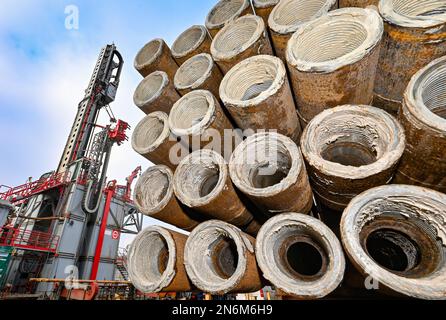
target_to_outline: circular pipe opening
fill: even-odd
[[[404,131],[400,124],[392,117],[382,110],[371,106],[361,106],[345,105],[326,110],[318,115],[307,125],[302,136],[301,143],[302,152],[310,166],[316,168],[325,174],[348,179],[362,179],[384,171],[396,165],[405,150],[405,140]]]
[[[287,50],[287,61],[294,67],[301,71],[318,72],[331,72],[343,66],[355,63],[364,57],[379,44],[383,33],[383,22],[379,15],[373,9],[349,8],[346,8],[333,11],[306,24],[301,28],[298,29],[290,39]]]
[[[260,133],[249,137],[242,143],[238,146],[231,157],[230,166],[230,172],[232,180],[239,189],[245,193],[255,196],[273,195],[286,189],[295,182],[302,165],[302,159],[300,155],[300,151],[292,140],[282,135],[274,133]]]
[[[279,0],[253,0],[252,2],[255,8],[268,8],[277,5],[279,2]]]
[[[366,241],[366,249],[369,254],[378,264],[391,271],[402,272],[412,269],[418,265],[420,258],[420,250],[417,244],[407,235],[398,231],[390,229],[381,229],[370,234]]]
[[[207,30],[202,26],[195,25],[191,27],[182,33],[175,41],[172,46],[172,54],[175,58],[179,58],[184,56],[191,52],[199,47],[204,40],[206,36]]]
[[[206,18],[206,26],[210,29],[221,27],[231,20],[237,17],[242,14],[242,13],[250,4],[248,0],[221,0],[213,7]]]
[[[132,136],[132,146],[135,151],[141,154],[145,154],[153,151],[164,141],[169,137],[170,133],[168,122],[168,117],[166,113],[160,112],[155,112],[150,114],[143,118],[140,123],[136,126]]]
[[[221,192],[224,187],[228,172],[226,164],[222,156],[214,151],[206,149],[195,151],[181,161],[175,172],[174,185],[175,193],[181,202],[191,207],[197,206],[201,206],[209,202]]]
[[[214,63],[212,57],[208,54],[200,54],[195,56],[184,62],[177,72],[174,79],[175,87],[180,90],[190,88],[195,88],[202,84],[209,76],[212,70]]]
[[[379,6],[379,10],[384,19],[390,21],[394,24],[406,27],[418,27],[423,28],[435,26],[446,22],[446,5],[444,0],[408,0],[404,1],[396,0],[390,0],[388,1],[380,1]]]
[[[167,74],[161,71],[157,71],[147,76],[145,79],[143,79],[135,91],[134,96],[134,102],[138,107],[142,107],[146,104],[151,102],[160,96],[163,90],[167,85],[169,80]]]
[[[173,195],[173,190],[172,185],[173,175],[171,170],[164,166],[154,166],[145,171],[138,180],[137,184],[136,184],[133,197],[136,205],[141,212],[147,215],[158,212],[164,208]]]
[[[337,288],[343,278],[345,267],[345,260],[340,242],[329,228],[320,221],[307,215],[296,213],[285,213],[272,218],[263,225],[257,236],[256,247],[256,255],[259,266],[263,272],[265,278],[278,288],[289,294],[302,298],[322,298]]]
[[[153,62],[161,53],[162,52],[163,40],[159,39],[154,39],[145,45],[138,53],[135,59],[135,67],[140,67],[144,65],[147,65]]]
[[[227,223],[216,220],[211,220],[201,224],[192,231],[186,243],[184,256],[186,269],[189,277],[194,284],[201,290],[211,293],[227,293],[234,289],[239,283],[245,274],[247,266],[246,250],[253,252],[249,239],[243,239],[244,235],[235,227]]]
[[[265,30],[265,27],[263,19],[257,16],[251,15],[245,15],[227,24],[215,37],[211,45],[211,52],[213,57],[217,60],[222,60],[229,59],[244,51],[257,41],[261,36]]]
[[[259,55],[247,59],[234,66],[225,76],[222,81],[220,88],[220,95],[223,101],[227,104],[244,106],[257,104],[275,94],[282,86],[285,80],[286,72],[284,64],[279,58],[266,55]]]
[[[318,17],[327,12],[333,7],[337,0],[313,0],[309,1],[293,0],[280,1],[280,2],[273,10],[270,15],[268,23],[271,29],[277,33],[284,34],[292,33],[297,30],[299,26]]]
[[[387,185],[369,190],[354,198],[344,212],[341,222],[341,234],[345,249],[356,266],[363,272],[377,280],[386,287],[409,296],[425,299],[445,299],[446,285],[443,280],[446,274],[446,232],[444,226],[446,207],[446,196],[438,192],[415,186],[397,185]]]
[[[145,293],[157,292],[161,291],[170,284],[175,274],[174,266],[176,258],[176,253],[174,241],[170,234],[165,230],[159,227],[154,226],[146,229],[139,234],[132,243],[129,251],[128,262],[128,268],[130,277],[136,288]]]
[[[201,90],[196,90],[187,94],[175,103],[171,110],[169,117],[169,125],[173,133],[179,136],[185,136],[191,134],[198,134],[205,130],[209,124],[213,120],[213,116],[215,112],[215,99],[209,91]]]
[[[290,266],[294,272],[304,276],[313,276],[319,273],[322,269],[323,259],[321,254],[317,248],[313,245],[309,243],[303,242],[296,242],[289,247],[286,256],[287,262]]]
[[[405,99],[405,108],[407,108],[420,119],[431,126],[446,132],[446,56],[435,60],[417,73],[412,79],[407,88]]]

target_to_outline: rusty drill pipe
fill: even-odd
[[[134,66],[137,71],[144,77],[156,71],[163,71],[167,73],[171,81],[173,79],[178,68],[177,62],[173,59],[170,48],[168,46],[162,39],[154,39],[145,45],[137,54],[134,61]]]
[[[262,18],[252,15],[246,15],[228,23],[215,37],[211,45],[211,53],[213,58],[223,73],[224,75],[234,66],[238,63],[250,57],[262,54],[273,55],[268,33]]]
[[[272,215],[285,212],[293,212],[310,213],[313,203],[313,196],[301,152],[297,145],[288,137],[275,133],[258,133],[249,137],[236,148],[230,159],[229,168],[231,178],[236,187],[256,204],[267,210]]]
[[[285,213],[272,218],[263,225],[256,239],[256,255],[258,264],[263,273],[264,278],[268,280],[283,293],[303,300],[323,298],[336,289],[342,282],[345,270],[345,260],[341,244],[337,237],[327,226],[317,219],[307,215],[296,213]]]
[[[194,90],[201,89],[210,91],[219,100],[219,88],[223,75],[209,54],[204,53],[192,57],[181,65],[176,74],[174,80],[175,87],[182,96]]]
[[[365,8],[371,5],[378,6],[379,0],[339,0],[339,8],[350,7],[358,7]]]
[[[344,212],[341,222],[342,241],[346,252],[353,264],[364,277],[372,278],[379,283],[379,288],[390,294],[389,290],[408,296],[421,299],[446,299],[446,261],[444,257],[444,250],[446,243],[446,195],[429,189],[414,186],[400,185],[389,185],[372,189],[354,198]]]
[[[175,172],[173,183],[174,191],[179,201],[188,207],[211,218],[222,220],[237,226],[253,236],[258,233],[260,226],[254,219],[252,215],[243,204],[237,195],[232,184],[229,174],[227,164],[223,157],[215,151],[205,149],[196,151],[192,153],[181,161]]]
[[[161,165],[151,167],[144,172],[138,180],[133,195],[134,202],[139,211],[145,215],[172,225],[184,230],[189,231],[193,230],[199,223],[191,218],[183,211],[174,194],[173,185],[174,176],[171,170],[166,166]]]
[[[198,25],[194,25],[185,31],[177,38],[173,44],[171,49],[172,55],[176,62],[180,66],[185,62],[194,56],[198,54],[205,53],[210,53],[210,48],[212,40],[207,30],[204,26]]]
[[[310,22],[298,30],[290,39],[287,51],[287,61],[290,73],[292,86],[302,124],[306,125],[309,121],[322,111],[339,105],[350,104],[369,105],[372,101],[374,80],[383,30],[383,23],[377,12],[371,9],[345,8],[332,11],[324,16]]]
[[[205,25],[212,37],[215,37],[218,32],[228,23],[233,20],[239,17],[244,15],[253,13],[251,5],[249,0],[221,0],[211,9],[206,18]]]
[[[263,129],[273,129],[284,135],[289,137],[294,141],[298,141],[301,134],[301,129],[287,75],[285,66],[279,58],[266,55],[260,55],[246,59],[235,66],[225,75],[220,86],[220,96],[226,108],[229,112],[239,128],[256,130]]]
[[[322,16],[331,10],[337,8],[337,0],[282,0],[273,10],[269,17],[268,24],[274,49],[277,56],[286,62],[286,51],[288,42],[291,37],[303,24]]]
[[[397,172],[395,183],[418,185],[446,193],[446,150],[446,56],[434,61],[414,75],[405,93],[402,108],[399,114],[399,119],[405,130],[407,139],[407,145]]]
[[[389,183],[392,179],[405,148],[405,137],[403,128],[393,117],[381,109],[370,106],[359,106],[345,105],[326,110],[314,118],[305,129],[301,141],[301,149],[304,156],[315,196],[323,204],[331,209],[341,211],[346,207],[353,197],[362,192],[371,188]]]
[[[396,115],[400,107],[404,92],[411,78],[415,73],[433,60],[446,54],[446,10],[444,1],[428,0],[408,0],[406,1],[381,1],[379,5],[379,11],[385,22],[385,29],[382,48],[375,83],[375,94],[374,105]]]
[[[260,16],[264,21],[265,25],[269,24],[268,23],[268,19],[271,13],[274,8],[279,2],[279,0],[253,0],[252,3],[254,7],[256,15]]]
[[[202,223],[194,229],[187,240],[184,253],[184,262],[187,273],[191,281],[196,287],[205,292],[213,294],[240,293],[256,292],[262,288],[262,284],[261,277],[256,262],[254,250],[255,243],[255,239],[247,234],[243,233],[239,228],[225,222],[217,220],[213,220]]]
[[[187,276],[183,261],[184,251],[187,236],[158,226],[150,226],[138,234],[130,246],[128,257],[128,269],[130,280],[137,289],[144,293],[171,292],[189,292],[194,288]]]
[[[173,81],[169,80],[167,73],[160,71],[155,71],[142,80],[136,89],[133,98],[134,104],[146,114],[148,114],[157,111],[161,111],[169,114],[172,106],[180,97],[174,86]]]
[[[210,91],[204,90],[194,90],[181,98],[172,108],[169,118],[169,125],[174,135],[182,139],[193,151],[204,148],[208,145],[219,145],[222,153],[224,149],[221,145],[223,144],[225,129],[233,129],[232,125],[224,113],[218,101]],[[218,138],[218,141],[214,140]]]
[[[171,133],[168,122],[168,114],[158,111],[148,115],[141,120],[135,128],[131,139],[132,148],[138,153],[156,165],[163,164],[169,167],[174,171],[178,163],[173,163],[170,159],[170,154],[171,150],[177,143],[176,139],[171,138]]]

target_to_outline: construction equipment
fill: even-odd
[[[138,233],[142,224],[142,217],[134,206],[130,196],[131,192],[131,184],[140,171],[140,166],[128,177],[126,186],[119,186],[115,180],[107,184],[106,175],[112,147],[121,144],[127,140],[126,131],[130,127],[125,121],[115,119],[109,105],[115,100],[124,60],[114,44],[104,46],[101,51],[84,98],[79,102],[77,113],[57,170],[44,175],[39,180],[9,189],[0,194],[0,199],[7,201],[14,206],[14,215],[9,215],[7,225],[0,227],[0,251],[9,253],[4,255],[3,264],[7,263],[6,273],[0,272],[1,279],[12,294],[40,293],[42,297],[60,298],[61,295],[54,297],[54,292],[64,292],[55,290],[53,281],[29,281],[30,277],[48,279],[82,279],[111,281],[115,279],[116,263],[120,234],[125,233]],[[105,108],[110,117],[110,125],[102,126],[97,123],[99,114]],[[79,297],[86,296],[85,292],[75,296]]]

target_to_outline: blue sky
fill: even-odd
[[[2,0],[0,15],[0,183],[12,186],[23,184],[28,177],[38,178],[41,174],[56,169],[79,102],[82,98],[101,47],[108,43],[114,42],[124,57],[125,64],[117,99],[111,106],[116,117],[125,120],[135,127],[144,114],[134,106],[132,98],[134,90],[141,79],[140,75],[133,69],[133,59],[139,49],[152,38],[161,37],[170,45],[180,33],[193,24],[203,24],[207,13],[217,0],[129,0],[125,1],[109,0],[82,1],[46,0]],[[146,168],[151,164],[132,150],[129,142],[122,146],[114,148],[108,174],[109,178],[123,183],[126,176],[139,164]],[[74,4],[79,10],[79,30],[69,30],[65,28],[65,7]],[[103,123],[107,123],[107,117],[102,117]]]

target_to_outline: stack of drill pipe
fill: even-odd
[[[392,179],[405,148],[405,137],[403,128],[395,119],[383,110],[369,106],[357,106],[347,105],[326,110],[314,118],[307,126],[302,136],[301,147],[307,167],[315,196],[322,204],[331,209],[341,212],[356,195],[371,188],[389,183]]]
[[[253,13],[251,5],[250,0],[221,0],[211,9],[206,18],[205,25],[212,37],[215,37],[218,32],[228,23],[233,20],[243,15],[249,14]]]
[[[377,289],[386,294],[397,294],[422,299],[446,300],[446,263],[444,257],[444,245],[446,241],[446,195],[432,190],[416,186],[398,185],[388,185],[371,189],[354,198],[344,212],[341,223],[342,240],[346,254],[363,277],[362,285],[367,284],[372,288]]]
[[[190,149],[202,148],[210,144],[219,145],[222,143],[221,138],[224,137],[225,130],[232,130],[233,126],[228,119],[222,109],[219,102],[211,92],[206,90],[194,90],[184,96],[174,104],[170,113],[168,122],[173,134],[181,139],[183,143],[188,145]],[[220,145],[220,150],[223,150]]]
[[[189,292],[193,290],[193,286],[188,279],[183,262],[185,244],[187,239],[185,235],[156,226],[152,226],[147,228],[137,235],[130,247],[128,255],[128,271],[131,282],[137,289],[144,293],[171,292]]]
[[[177,39],[173,43],[171,51],[173,57],[179,66],[192,57],[198,54],[205,53],[210,53],[210,48],[212,40],[205,26],[198,25],[194,25],[179,35]]]
[[[272,218],[263,225],[256,239],[256,255],[259,266],[263,273],[264,278],[270,281],[282,294],[305,300],[323,298],[335,290],[343,280],[345,268],[345,259],[340,242],[330,229],[320,221],[310,216],[297,213],[285,213]]]
[[[174,194],[173,182],[174,178],[173,173],[167,166],[152,166],[144,172],[138,180],[133,195],[134,202],[139,211],[145,215],[175,226],[186,231],[190,231],[199,224],[184,212],[177,200]]]
[[[173,81],[171,81],[166,73],[162,71],[155,71],[142,80],[136,89],[133,97],[134,103],[137,107],[147,114],[157,111],[161,111],[169,114],[172,105],[181,97],[175,89]]]
[[[371,9],[351,8],[345,8],[333,11],[304,25],[290,39],[287,50],[287,62],[298,110],[304,126],[319,113],[326,109],[345,104],[355,104],[368,105],[372,102],[374,81],[383,30],[383,22],[377,12]]]
[[[228,23],[214,38],[211,47],[211,53],[214,59],[221,70],[225,74],[234,66],[245,59],[255,55],[263,54],[272,55],[273,53],[265,23],[262,18],[254,15],[246,15]]]
[[[277,56],[285,62],[286,60],[286,50],[288,42],[294,32],[305,23],[324,15],[329,11],[337,8],[337,0],[282,0],[272,11],[268,20],[268,24],[274,49]]]
[[[446,150],[446,56],[434,61],[414,75],[408,86],[404,96],[402,108],[399,114],[399,120],[405,129],[407,140],[407,145],[396,175],[395,182],[405,184],[418,185],[446,193]]]
[[[219,88],[223,75],[213,60],[212,56],[206,53],[202,53],[192,57],[182,64],[175,75],[174,82],[175,87],[182,96],[194,90],[200,89],[209,91],[218,99],[220,99],[219,94]]]
[[[177,141],[173,137],[169,128],[168,119],[168,115],[163,112],[157,111],[146,116],[138,123],[133,132],[131,141],[132,147],[136,152],[155,164],[162,164],[167,166],[174,170],[175,170],[177,163],[171,162],[171,150],[177,145]]]
[[[205,292],[213,294],[242,293],[256,292],[263,287],[260,274],[257,266],[254,249],[255,245],[255,239],[238,228],[225,222],[216,220],[211,220],[201,224],[192,231],[187,240],[184,252],[184,261],[186,270],[191,282],[199,289]]]
[[[339,0],[339,8],[350,7],[360,7],[365,8],[372,5],[377,6],[380,0]]]
[[[261,16],[264,21],[265,25],[269,24],[268,23],[268,19],[271,13],[274,8],[279,2],[279,0],[253,0],[252,3],[254,7],[256,15]]]
[[[156,71],[163,71],[168,74],[170,80],[174,80],[173,79],[178,68],[177,62],[173,59],[170,48],[168,46],[162,39],[154,39],[148,43],[140,50],[135,58],[134,62],[134,66],[137,71],[144,77],[145,77]]]
[[[403,94],[411,78],[415,73],[433,60],[446,54],[446,14],[445,2],[440,0],[409,0],[405,1],[380,1],[379,6],[379,11],[385,22],[385,31],[375,84],[375,94],[374,105],[396,115],[401,105]]]
[[[288,136],[294,141],[298,142],[301,134],[301,129],[287,75],[285,66],[279,58],[267,55],[259,55],[247,59],[234,66],[225,76],[220,86],[220,96],[226,108],[229,112],[239,128],[256,130],[263,129],[277,130],[278,133]]]
[[[313,195],[311,190],[307,173],[301,152],[295,143],[287,137],[276,133],[258,133],[249,137],[236,148],[231,157],[229,167],[231,178],[236,187],[256,204],[267,210],[272,215],[285,212],[291,212],[310,213],[313,203]]]
[[[194,152],[182,160],[175,171],[174,180],[174,190],[177,197],[183,204],[197,212],[201,213],[209,217],[222,220],[237,226],[249,234],[253,235],[257,234],[260,226],[253,216],[246,208],[237,195],[232,184],[229,174],[227,164],[222,156],[214,151],[205,149]]]

